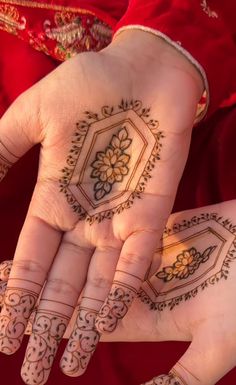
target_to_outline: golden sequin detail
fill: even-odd
[[[4,4],[5,5],[0,5],[0,29],[5,30],[5,31],[13,34],[17,34],[17,31],[21,31],[25,29],[26,27],[26,21],[25,17],[21,16],[20,15],[18,11],[15,7],[10,5]]]

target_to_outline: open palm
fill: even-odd
[[[151,264],[158,267],[161,257],[151,260],[156,248],[161,246],[161,235],[172,207],[178,183],[187,157],[191,131],[201,90],[194,69],[181,55],[161,41],[155,40],[157,61],[146,71],[147,58],[140,64],[134,54],[134,64],[127,59],[127,46],[122,40],[100,53],[82,54],[62,65],[16,100],[1,120],[0,127],[1,175],[5,175],[8,168],[34,144],[41,143],[40,162],[37,182],[27,216],[17,247],[1,314],[1,332],[0,345],[1,351],[12,355],[20,345],[29,317],[35,306],[39,293],[43,290],[22,369],[22,377],[26,383],[42,384],[46,382],[59,343],[65,331],[79,297],[81,296],[80,308],[73,332],[61,362],[62,370],[69,375],[78,375],[83,373],[99,339],[98,333],[88,354],[82,356],[79,341],[88,332],[87,327],[95,331],[95,326],[100,333],[113,331],[132,303]],[[68,358],[72,354],[75,359],[71,362]],[[175,64],[168,64],[170,57]]]

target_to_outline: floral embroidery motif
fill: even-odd
[[[201,4],[201,6],[203,10],[209,17],[214,18],[218,18],[218,14],[214,11],[212,11],[207,3],[207,0],[202,0],[200,6]]]
[[[33,48],[57,59],[63,61],[81,52],[92,51],[98,51],[104,48],[111,42],[112,34],[112,30],[110,26],[96,17],[94,13],[88,10],[77,7],[73,8],[39,2],[18,0],[0,0],[0,29],[17,36],[30,44]],[[38,15],[37,12],[31,14],[29,20],[28,11],[30,7],[43,9]]]
[[[17,34],[18,30],[22,31],[25,29],[26,25],[26,20],[24,16],[20,17],[18,10],[14,7],[10,5],[4,4],[5,5],[0,5],[0,29],[13,34]]]
[[[125,127],[121,128],[118,133],[119,134],[113,136],[110,143],[104,152],[97,152],[95,161],[91,165],[93,168],[91,175],[92,178],[96,178],[99,180],[95,184],[94,189],[95,193],[94,195],[96,200],[100,199],[110,192],[114,184],[114,183],[123,181],[124,176],[128,174],[129,170],[127,166],[131,157],[124,151],[129,148],[132,142],[132,140],[128,137],[128,133]]]
[[[206,249],[202,254],[193,247],[189,249],[184,251],[176,257],[176,260],[172,266],[168,266],[164,267],[161,271],[156,274],[156,276],[164,281],[164,282],[168,282],[175,278],[180,280],[188,278],[190,274],[191,275],[199,268],[200,264],[206,262],[209,258],[213,251],[215,250],[216,246],[211,246]]]
[[[57,43],[55,50],[56,55],[61,59],[64,60],[77,54],[77,53],[92,50],[97,51],[109,44],[111,40],[112,31],[110,27],[92,15],[86,15],[85,19],[82,15],[80,15],[68,12],[57,12],[54,17],[55,27],[52,27],[51,23],[48,19],[44,23],[44,28],[45,34],[48,38],[56,41]]]

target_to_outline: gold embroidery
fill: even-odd
[[[81,52],[92,50],[97,51],[110,43],[112,35],[111,28],[95,17],[95,18],[88,15],[86,21],[86,26],[79,15],[68,12],[57,12],[54,19],[55,23],[55,27],[51,27],[51,23],[48,19],[44,23],[44,27],[45,35],[50,39],[54,40],[58,43],[54,49],[55,54],[60,60],[64,60]]]
[[[48,9],[58,11],[68,11],[76,13],[85,14],[95,15],[93,12],[88,10],[77,7],[70,7],[53,4],[50,4],[27,0],[0,0],[1,3],[5,3],[10,4],[34,8]]]
[[[214,11],[212,11],[207,3],[207,0],[202,0],[200,6],[201,4],[201,6],[203,10],[209,17],[214,18],[218,18],[218,14]]]
[[[5,31],[10,33],[17,34],[18,29],[19,30],[21,31],[25,29],[26,25],[26,19],[22,16],[21,18],[18,11],[15,7],[5,4],[4,5],[0,5],[0,29],[5,30]]]

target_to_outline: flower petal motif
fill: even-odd
[[[181,254],[177,255],[176,260],[172,266],[167,266],[157,273],[156,276],[157,277],[165,282],[171,281],[172,279],[176,278],[181,280],[187,278],[195,272],[199,268],[200,264],[206,262],[209,258],[211,253],[215,250],[216,246],[209,246],[202,254],[193,247],[187,250],[184,250]]]
[[[93,169],[90,175],[92,179],[93,178],[99,179],[94,185],[94,196],[97,201],[101,199],[112,190],[114,183],[123,181],[124,176],[126,176],[129,172],[128,164],[130,160],[130,155],[124,152],[127,148],[131,145],[132,141],[128,136],[127,128],[123,127],[118,132],[118,134],[112,136],[111,142],[107,147],[104,152],[100,151],[96,153],[96,159],[92,162],[91,166]]]

